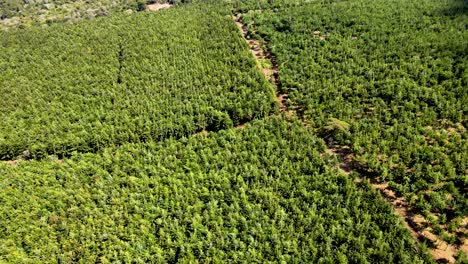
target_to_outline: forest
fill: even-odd
[[[0,1],[0,190],[0,263],[415,263],[467,263],[468,214],[468,4],[463,0],[192,0],[163,1],[119,0],[6,1]],[[410,216],[402,216],[376,184],[384,184],[411,209],[410,214],[421,214],[427,222],[424,230],[417,227]],[[456,251],[446,258],[433,253],[441,247],[423,234],[427,229]],[[153,12],[146,5],[156,3],[170,3],[172,7]]]
[[[466,235],[454,235],[468,215],[468,118],[468,61],[467,42],[468,38],[466,8],[463,1],[424,1],[423,9],[418,1],[380,1],[357,0],[337,2],[330,4],[316,3],[286,9],[247,13],[244,17],[246,23],[250,24],[250,33],[270,43],[272,51],[278,60],[281,81],[291,107],[297,109],[331,147],[335,145],[345,145],[351,148],[362,168],[367,174],[376,175],[404,197],[430,220],[436,232],[452,243],[462,243]],[[348,125],[344,128],[338,126],[339,121]]]
[[[201,5],[174,9],[169,12],[145,13],[129,16],[124,15],[84,22],[78,25],[59,24],[46,28],[34,28],[21,31],[0,33],[0,91],[3,95],[3,102],[0,106],[0,118],[2,122],[0,133],[0,160],[14,159],[26,152],[32,158],[40,158],[48,155],[67,156],[74,152],[96,152],[103,147],[131,142],[157,141],[170,137],[182,137],[205,130],[214,131],[231,127],[254,118],[265,116],[275,111],[274,92],[259,71],[235,25],[213,5],[210,9]]]
[[[232,129],[177,140],[169,139],[159,143],[139,143],[107,148],[100,154],[77,154],[62,162],[56,159],[18,163],[18,167],[0,163],[0,175],[9,175],[0,179],[0,228],[0,260],[16,263],[54,261],[62,263],[80,262],[85,263],[93,262],[108,263],[118,261],[140,263],[194,263],[198,261],[218,263],[234,262],[251,263],[261,262],[322,263],[421,263],[430,261],[403,227],[386,202],[374,191],[365,186],[356,186],[352,179],[330,170],[320,155],[325,146],[324,142],[299,124],[287,124],[278,117],[255,121],[245,129]]]

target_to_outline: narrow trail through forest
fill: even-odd
[[[279,67],[276,58],[271,54],[270,50],[269,43],[263,43],[251,37],[249,34],[247,25],[243,25],[241,14],[235,14],[233,18],[243,37],[249,46],[252,53],[256,60],[258,65],[268,81],[274,85],[275,89],[276,96],[276,100],[279,105],[280,113],[285,113],[287,117],[292,117],[295,112],[289,109],[287,103],[288,94],[283,90],[279,76]],[[271,67],[263,67],[266,65],[264,64],[271,65]]]
[[[421,214],[416,213],[414,209],[409,205],[403,197],[398,196],[395,192],[391,190],[388,184],[380,181],[378,177],[371,177],[371,187],[379,191],[389,204],[391,204],[395,212],[399,217],[404,225],[410,232],[416,241],[425,242],[430,246],[429,250],[434,260],[439,263],[455,263],[455,256],[460,249],[468,253],[468,241],[466,240],[459,248],[444,241],[434,234],[427,221]],[[235,14],[233,18],[242,35],[249,46],[252,53],[266,78],[275,86],[276,94],[276,100],[279,105],[280,113],[284,113],[288,118],[299,115],[298,111],[292,110],[288,107],[287,102],[288,94],[282,89],[277,60],[270,52],[269,43],[262,43],[249,35],[249,27],[242,22],[242,14]],[[348,176],[352,171],[363,172],[361,167],[355,159],[351,149],[347,146],[340,146],[334,145],[328,147],[326,151],[330,156],[337,156],[339,159],[338,167],[341,172]],[[264,60],[267,60],[273,67],[269,68],[264,67]],[[363,178],[358,178],[355,182],[362,182]],[[244,123],[236,128],[241,128],[246,127]],[[298,117],[303,120],[301,116]]]

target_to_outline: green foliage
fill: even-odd
[[[337,130],[342,132],[346,132],[349,131],[350,126],[347,122],[334,118],[330,118],[327,124],[324,128],[325,129],[329,131],[333,131]]]
[[[335,118],[330,118],[324,127],[323,127],[321,135],[326,138],[341,139],[345,137],[349,136],[349,132],[350,126],[351,125],[346,122]]]
[[[18,166],[0,162],[0,262],[15,263],[71,262],[194,263],[200,262],[371,263],[423,263],[432,261],[416,244],[386,203],[366,182],[355,186],[356,172],[347,177],[330,170],[322,156],[326,146],[313,133],[319,130],[338,142],[349,144],[370,170],[381,172],[399,194],[405,194],[412,205],[419,207],[435,226],[433,230],[451,244],[458,239],[440,226],[456,231],[467,212],[467,98],[466,14],[442,1],[365,0],[347,1],[270,0],[266,1],[236,0],[229,1],[175,0],[172,4],[195,2],[155,13],[125,13],[72,25],[51,22],[105,16],[110,12],[127,9],[144,10],[145,1],[31,1],[27,6],[17,1],[1,1],[1,24],[14,27],[42,24],[50,27],[0,32],[0,123],[0,159],[45,159],[19,162]],[[257,120],[243,129],[230,129],[234,126],[275,113],[276,106],[271,89],[230,17],[229,8],[236,12],[257,9],[244,17],[252,34],[267,41],[280,66],[280,79],[292,108],[298,107],[315,127],[306,129],[296,120],[290,124],[275,118]],[[217,131],[213,133],[192,135],[203,130]],[[458,258],[462,263],[467,257],[461,252]]]
[[[458,263],[463,264],[468,263],[468,257],[466,253],[461,250],[457,253],[456,259],[456,263]]]
[[[169,137],[180,138],[206,129],[214,131],[228,128],[243,122],[267,115],[275,110],[275,104],[269,84],[258,70],[246,44],[229,18],[225,17],[225,10],[219,6],[189,5],[153,13],[140,13],[129,16],[123,15],[83,22],[78,25],[57,24],[45,29],[33,28],[16,32],[0,33],[0,90],[3,102],[0,106],[0,159],[14,159],[28,149],[34,159],[49,154],[67,156],[74,151],[85,152],[95,152],[106,146],[135,142],[158,141]]]
[[[422,263],[431,260],[419,252],[416,244],[391,210],[390,206],[375,192],[366,187],[358,188],[350,178],[330,171],[320,155],[324,150],[324,143],[300,124],[287,125],[283,120],[273,118],[256,122],[244,129],[234,129],[176,140],[170,139],[160,143],[130,144],[105,149],[102,154],[77,154],[66,160],[21,161],[16,167],[0,163],[0,262],[45,262],[52,260],[64,263],[77,262],[100,262],[165,263],[169,262],[194,263],[198,262],[229,263],[277,262],[306,263]]]
[[[341,120],[351,125],[347,137],[342,133],[333,133],[334,140],[352,146],[358,160],[362,161],[367,167],[395,184],[398,190],[423,210],[428,209],[433,213],[447,215],[447,221],[457,217],[467,217],[468,134],[466,128],[468,124],[468,55],[466,48],[468,33],[466,26],[468,19],[464,1],[368,0],[329,2],[324,1],[288,8],[250,12],[243,17],[257,37],[269,41],[273,54],[277,57],[282,88],[288,93],[288,102],[303,110],[305,117],[319,130],[330,128],[337,130],[341,127],[335,122],[330,126],[329,120]]]

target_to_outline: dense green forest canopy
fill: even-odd
[[[32,28],[20,31],[0,33],[0,91],[4,103],[0,104],[0,159],[14,159],[25,151],[37,159],[48,154],[65,156],[74,151],[85,152],[95,152],[104,146],[186,136],[204,130],[214,131],[230,127],[257,117],[265,116],[275,110],[272,89],[260,72],[237,28],[220,6],[191,5],[157,13],[139,13],[131,16],[121,15],[81,23],[77,25],[59,24],[46,28]]]
[[[296,263],[420,263],[431,260],[421,254],[413,240],[383,199],[367,187],[358,188],[350,178],[330,170],[320,154],[325,148],[324,142],[299,124],[288,125],[281,119],[272,118],[258,121],[244,129],[233,129],[177,140],[168,140],[161,143],[131,144],[105,149],[102,154],[77,154],[63,162],[51,160],[20,162],[17,167],[0,163],[0,260],[11,262],[42,262],[52,260],[60,262],[96,262],[107,263],[118,261],[141,263],[193,263],[197,261],[219,263],[287,262]]]
[[[288,0],[204,0],[170,1],[174,3],[196,2],[153,13],[127,11],[144,9],[143,1],[30,1],[0,1],[1,24],[15,30],[0,31],[0,206],[0,263],[82,262],[190,263],[199,262],[375,263],[431,263],[424,245],[418,245],[386,202],[366,181],[355,183],[355,173],[346,176],[336,169],[336,159],[326,155],[326,148],[350,147],[361,175],[385,181],[414,208],[419,209],[432,224],[433,231],[451,243],[460,243],[464,236],[462,222],[468,215],[468,98],[467,1],[451,0]],[[278,117],[273,85],[268,82],[231,17],[239,11],[251,37],[259,38],[276,58],[280,91],[288,96],[287,106],[301,119]],[[77,24],[53,22],[71,21]]]
[[[250,24],[250,33],[270,42],[271,49],[280,64],[279,74],[283,88],[289,96],[288,102],[291,107],[300,109],[302,115],[331,145],[347,145],[351,147],[358,161],[370,172],[391,183],[392,188],[405,196],[410,203],[421,210],[436,226],[436,231],[443,234],[448,241],[455,242],[455,237],[448,235],[441,227],[453,233],[468,215],[468,69],[468,17],[466,1],[353,0],[330,3],[313,3],[285,9],[272,9],[248,12],[244,17],[245,23]],[[336,129],[336,122],[349,123],[349,129],[344,130]]]

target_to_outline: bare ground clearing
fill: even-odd
[[[168,3],[161,4],[157,3],[153,3],[155,4],[148,4],[147,6],[147,10],[152,11],[158,11],[158,10],[172,7],[172,5]]]

